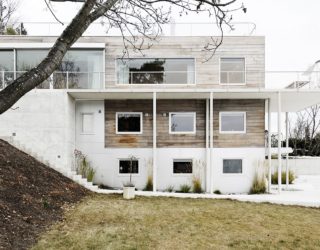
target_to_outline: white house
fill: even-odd
[[[93,182],[114,188],[121,188],[123,184],[128,181],[130,159],[134,155],[133,170],[133,181],[138,189],[143,189],[149,175],[153,178],[153,191],[167,190],[170,186],[177,190],[183,184],[191,184],[193,177],[199,177],[204,190],[209,193],[219,190],[223,193],[245,193],[249,191],[255,173],[268,154],[265,132],[270,124],[271,112],[294,112],[320,102],[320,91],[316,88],[299,88],[300,84],[292,84],[299,79],[287,82],[282,77],[272,79],[280,85],[292,87],[269,89],[265,87],[268,79],[265,70],[265,38],[260,36],[229,36],[224,38],[224,42],[211,59],[205,62],[209,52],[203,50],[203,44],[211,37],[199,36],[164,36],[150,49],[144,52],[145,56],[132,52],[129,58],[122,58],[122,37],[90,37],[81,38],[68,52],[59,69],[46,81],[25,96],[10,110],[0,116],[0,136],[13,138],[63,172],[74,168],[74,149],[83,151],[96,171]],[[43,59],[55,40],[55,37],[25,36],[0,36],[0,88],[3,88],[22,73],[36,65]],[[278,124],[281,129],[281,118]]]

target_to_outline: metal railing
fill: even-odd
[[[161,25],[162,31],[162,36],[220,36],[220,30],[215,22],[172,22],[167,24]],[[18,31],[22,30],[21,26],[23,26],[26,31],[28,36],[56,36],[60,35],[65,28],[68,22],[63,22],[64,26],[57,22],[22,22],[16,25],[20,27]],[[98,22],[92,23],[84,33],[83,36],[123,36],[120,30],[116,28],[110,28],[106,23]],[[256,31],[256,27],[255,23],[251,22],[233,22],[232,24],[233,30],[226,26],[224,30],[224,36],[248,36],[253,35]],[[123,35],[142,35],[132,30],[133,34],[128,32]],[[21,33],[17,35],[22,35]]]
[[[195,71],[131,71],[127,72],[121,71],[117,71],[117,83],[120,84],[195,84]]]
[[[103,89],[105,80],[105,72],[79,72],[67,71],[65,72],[55,71],[49,78],[36,87],[39,89]],[[15,79],[27,71],[0,71],[0,89],[4,88],[8,85]]]
[[[272,89],[293,89],[297,90],[316,89],[320,89],[320,71],[313,71],[309,72],[303,71],[245,71],[245,83],[221,82],[221,76],[219,72],[212,71],[210,77],[196,75],[196,71],[131,71],[127,72],[123,71],[117,71],[116,81],[106,79],[105,72],[75,72],[67,71],[65,72],[55,71],[50,77],[37,87],[39,89],[106,89],[105,80],[112,86],[117,84],[122,85],[138,84],[157,85],[163,84],[172,85],[176,84],[181,85],[196,85],[196,77],[201,79],[201,83],[197,87],[204,86],[208,87],[212,84],[212,88],[228,89],[243,88]],[[0,71],[0,90],[8,85],[15,79],[26,71]],[[203,82],[205,78],[210,79],[210,82]],[[243,76],[239,76],[239,79],[243,79]]]

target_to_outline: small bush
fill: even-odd
[[[193,178],[192,182],[193,184],[192,192],[193,191],[195,193],[200,193],[204,192],[202,190],[201,184],[201,180],[198,178]]]
[[[86,176],[88,182],[92,182],[95,174],[95,170],[91,167],[88,167],[87,171]]]
[[[249,193],[252,194],[261,194],[266,192],[266,183],[264,177],[260,176],[260,178],[257,173],[254,177],[253,183]]]
[[[180,186],[180,190],[178,190],[182,193],[189,193],[191,189],[191,186],[187,184],[182,185]]]
[[[212,193],[219,195],[221,194],[220,190],[216,190]]]
[[[274,184],[278,184],[278,170],[277,172],[273,173],[271,177],[271,183]],[[294,175],[293,171],[289,171],[289,184],[292,184],[295,179],[295,175]],[[285,184],[286,182],[286,173],[287,172],[283,171],[282,170],[281,179],[282,184]]]
[[[9,27],[6,28],[6,33],[5,31],[6,35],[17,35],[17,32],[13,29],[15,28]]]
[[[174,186],[171,185],[169,186],[165,189],[165,192],[174,192]]]
[[[147,182],[145,188],[142,190],[147,191],[153,191],[153,177],[152,176],[148,176]]]

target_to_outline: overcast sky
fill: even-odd
[[[313,63],[320,58],[320,51],[319,47],[320,43],[320,0],[309,0],[305,1],[297,0],[244,0],[243,2],[248,9],[246,14],[239,12],[235,14],[233,20],[236,22],[254,22],[257,26],[256,35],[264,35],[266,38],[266,70],[304,70]],[[49,13],[43,0],[21,0],[19,11],[20,21],[54,21],[53,17]],[[54,3],[56,15],[62,20],[68,21],[73,17],[80,5],[72,3]],[[195,21],[194,17],[184,17],[181,19],[175,18],[179,22],[188,21]],[[202,16],[198,15],[196,21],[200,22],[209,20]]]

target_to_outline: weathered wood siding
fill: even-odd
[[[211,56],[210,52],[204,51],[203,48],[210,38],[206,37],[164,37],[157,43],[155,43],[151,49],[144,51],[145,57],[158,58],[195,58],[196,84],[202,87],[210,87],[225,88],[227,87],[219,84],[220,64],[220,57],[244,57],[246,62],[246,86],[239,85],[233,86],[229,86],[229,88],[242,88],[255,87],[259,86],[264,87],[265,53],[264,37],[257,37],[251,36],[249,37],[225,37],[223,43],[216,52],[214,56],[209,61],[205,61]],[[122,57],[123,48],[120,38],[116,37],[111,37],[107,39],[106,48],[106,86],[114,86],[117,81],[116,76],[116,65],[115,60]],[[141,54],[137,53],[131,52],[129,57],[136,58],[134,57],[142,58]],[[157,88],[169,88],[174,86],[164,86],[158,85]],[[134,87],[139,89],[139,86]]]
[[[205,100],[158,100],[157,105],[157,147],[205,147]],[[105,100],[105,147],[152,147],[152,100]],[[116,112],[143,112],[143,134],[137,134],[127,135],[125,134],[116,134],[116,122],[115,120]],[[196,134],[169,134],[169,112],[196,112]],[[148,116],[144,115],[148,112]]]
[[[214,130],[213,141],[214,147],[264,147],[265,111],[265,104],[264,100],[214,100],[213,125]],[[157,147],[194,147],[205,148],[205,100],[157,100]],[[144,148],[148,147],[152,147],[152,100],[105,100],[105,146],[113,148],[124,148],[131,147],[136,148],[140,147]],[[219,113],[224,111],[239,111],[246,112],[246,134],[219,134]],[[115,116],[116,112],[143,112],[143,133],[130,135],[116,134],[116,125]],[[169,112],[196,112],[196,134],[169,134]],[[144,115],[148,112],[148,116]]]
[[[233,147],[264,147],[264,141],[265,119],[265,100],[238,100],[214,100],[213,105],[213,130],[214,128],[213,141],[214,147],[224,148]],[[233,111],[246,112],[246,134],[223,134],[219,133],[219,113],[224,111]]]

